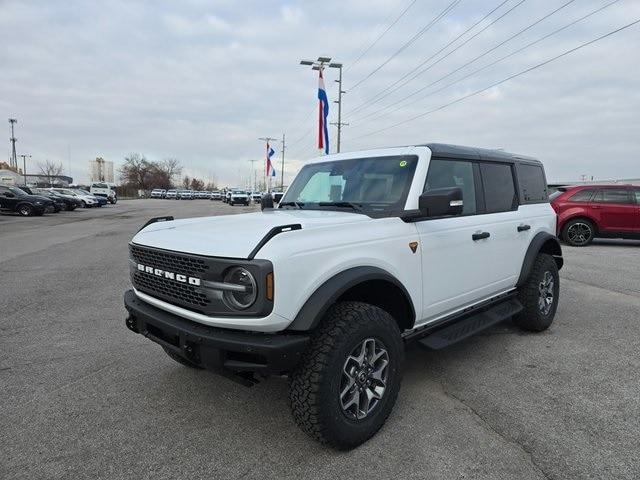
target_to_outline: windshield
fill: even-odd
[[[363,158],[316,163],[303,167],[289,188],[281,203],[281,207],[310,208],[316,209],[320,208],[335,209],[356,206],[368,212],[389,213],[403,209],[413,178],[419,157],[405,155],[368,158]]]

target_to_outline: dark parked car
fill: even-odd
[[[567,243],[574,246],[586,246],[596,237],[621,238],[640,238],[640,186],[624,185],[589,185],[586,186],[563,187],[550,196],[551,204],[558,216],[557,227],[558,236]]]
[[[19,189],[30,195],[38,196],[53,202],[53,212],[57,213],[63,210],[67,210],[67,205],[61,198],[57,197],[53,197],[44,193],[42,193],[36,189],[31,188],[26,186],[20,186]]]
[[[35,189],[34,194],[47,197],[52,200],[62,202],[62,210],[72,211],[79,207],[82,207],[82,202],[76,198],[59,194],[50,190],[42,189]]]
[[[54,202],[43,197],[28,194],[19,188],[10,186],[0,186],[0,211],[16,212],[23,216],[37,215],[41,215],[48,210],[54,211]]]

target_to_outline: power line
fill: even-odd
[[[414,96],[444,79],[447,78],[492,52],[521,35],[532,28],[550,17],[570,4],[575,2],[575,0],[569,0],[559,7],[535,21],[496,45],[485,51],[471,60],[435,81],[388,105],[376,111],[366,115],[360,118],[361,120],[381,112],[402,102]],[[437,64],[442,58],[417,75],[413,77],[409,81],[415,78],[425,72],[436,64]],[[454,53],[454,50],[448,54]]]
[[[389,95],[382,95],[388,90],[389,90],[413,73],[447,48],[465,35],[485,20],[497,10],[511,0],[505,0],[489,12],[478,21],[425,60],[397,80],[380,91],[369,100],[362,103],[354,108],[350,113],[353,114],[367,107],[373,100],[374,104]],[[490,24],[474,36],[476,36],[487,28],[493,24]],[[519,5],[518,4],[506,13],[508,14],[511,10]]]
[[[488,86],[470,93],[438,107],[397,123],[360,136],[353,139],[355,140],[371,136],[407,123],[426,116],[477,95],[537,69],[547,65],[555,61],[579,50],[611,36],[635,25],[640,23],[640,18],[630,23],[571,49],[540,63],[505,78]]]
[[[423,100],[477,74],[478,73],[499,63],[506,59],[511,57],[557,34],[613,5],[621,1],[619,0],[614,0],[567,24],[512,52],[484,66],[437,89],[432,91],[416,100],[417,101]],[[406,105],[401,105],[389,111],[386,115],[394,112],[406,107]],[[429,86],[436,84],[448,76],[448,75],[431,83]],[[373,113],[375,114],[387,110],[388,106]],[[381,115],[368,121],[373,121],[383,117]],[[358,126],[362,126],[361,122]],[[361,118],[367,118],[369,116]]]
[[[406,42],[394,53],[381,64],[368,74],[353,85],[350,89],[351,91],[356,88],[370,78],[398,55],[412,44],[425,33],[434,25],[443,18],[463,0],[454,0],[441,12],[411,38]]]
[[[360,61],[392,28],[407,12],[418,0],[412,0],[409,4],[393,21],[357,58],[353,61],[349,63],[348,67],[344,70],[347,71]]]

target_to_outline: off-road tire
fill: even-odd
[[[552,255],[540,253],[536,258],[525,284],[519,290],[518,298],[523,306],[523,310],[518,314],[513,317],[513,322],[523,330],[539,332],[547,329],[552,323],[557,309],[559,298],[559,282],[558,267]],[[553,278],[553,300],[548,313],[544,314],[539,305],[540,294],[540,286],[544,279],[546,272],[549,272]]]
[[[203,368],[185,358],[177,354],[171,350],[167,348],[163,347],[164,350],[167,355],[175,361],[181,364],[190,368],[197,369],[201,369]]]
[[[366,303],[348,301],[338,303],[330,308],[320,325],[314,332],[307,351],[290,377],[290,387],[289,394],[291,410],[295,421],[300,428],[316,440],[341,450],[351,449],[367,441],[382,427],[393,408],[400,388],[404,355],[404,346],[397,323],[386,311]],[[358,420],[348,417],[342,408],[339,391],[345,361],[357,345],[369,338],[375,338],[383,343],[389,355],[388,373],[386,389],[379,402],[366,417]]]
[[[34,209],[28,204],[23,204],[18,206],[17,211],[21,216],[30,216],[34,214]]]
[[[575,218],[568,221],[563,227],[561,233],[561,237],[564,242],[571,246],[580,247],[586,246],[590,244],[593,240],[595,236],[596,232],[596,228],[592,221],[582,218]],[[569,233],[569,229],[573,227],[578,224],[583,224],[590,232],[588,237],[586,241],[580,242],[575,241],[570,237]]]

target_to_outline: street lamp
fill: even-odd
[[[317,71],[322,70],[326,67],[339,69],[339,79],[334,81],[338,84],[339,91],[338,92],[338,100],[333,102],[338,104],[338,121],[330,124],[337,126],[337,153],[340,153],[341,137],[341,127],[349,124],[341,122],[341,116],[342,94],[347,92],[342,90],[342,71],[343,65],[342,63],[332,62],[330,57],[318,57],[317,61],[305,60],[300,60],[300,65],[311,66],[313,70]]]

